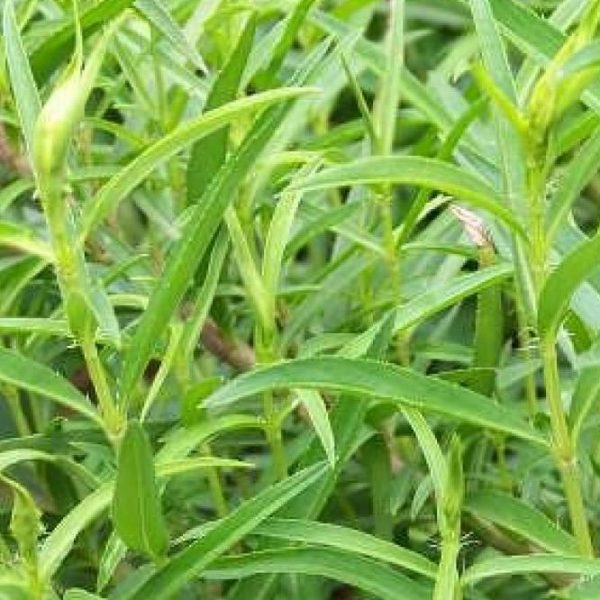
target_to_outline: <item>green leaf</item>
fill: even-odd
[[[228,230],[237,268],[244,285],[248,300],[252,306],[258,321],[265,331],[272,328],[273,318],[271,312],[272,308],[261,276],[248,241],[245,234],[235,208],[229,205],[225,212],[224,219]]]
[[[0,221],[0,246],[5,246],[14,248],[30,254],[36,255],[48,262],[53,262],[54,256],[51,247],[44,241],[36,236],[36,234],[28,228],[19,224],[6,221]]]
[[[548,517],[531,506],[520,500],[507,494],[489,490],[479,492],[466,498],[464,510],[480,518],[487,520],[529,540],[541,548],[551,552],[574,555],[578,554],[577,545],[574,538],[549,519]]]
[[[254,530],[253,534],[296,542],[300,542],[313,545],[326,546],[368,557],[421,574],[431,579],[435,579],[436,571],[436,566],[426,558],[419,554],[394,543],[387,542],[364,532],[331,524],[305,520],[271,518],[260,525]]]
[[[274,210],[266,237],[263,255],[263,259],[261,272],[264,285],[270,304],[271,317],[275,319],[275,304],[278,292],[286,247],[302,194],[298,193],[284,193],[279,200]]]
[[[557,555],[533,554],[524,556],[512,556],[508,557],[502,556],[490,559],[482,560],[466,570],[461,578],[462,584],[466,586],[488,578],[502,576],[511,576],[519,574],[548,573],[562,573],[593,578],[600,574],[600,561],[595,559],[589,559],[566,555]]]
[[[129,422],[119,450],[118,468],[112,508],[112,517],[115,528],[122,540],[132,549],[145,554],[158,561],[168,550],[168,534],[162,513],[155,476],[150,443],[145,431],[138,421],[133,420]]]
[[[390,450],[382,433],[370,436],[361,447],[361,460],[367,473],[367,483],[370,494],[374,535],[382,539],[393,540],[393,517],[391,511],[391,484],[392,476]]]
[[[161,0],[135,0],[134,5],[137,10],[163,35],[178,52],[189,60],[198,69],[202,71],[206,74],[208,70],[202,58],[193,45],[188,40],[185,34],[163,4]]]
[[[377,142],[377,136],[370,110],[358,81],[343,52],[340,55],[340,60],[351,90],[354,96],[361,115],[361,118],[363,122],[371,144],[374,148]],[[395,120],[394,122],[394,129],[395,127]]]
[[[386,49],[386,57],[385,68],[380,78],[380,89],[374,103],[373,112],[373,121],[377,138],[376,150],[378,154],[390,154],[393,150],[398,108],[400,97],[400,75],[404,61],[404,44],[405,0],[392,0],[389,4],[389,20],[385,43]]]
[[[236,579],[259,573],[303,574],[323,576],[346,583],[384,600],[422,600],[429,597],[429,590],[396,571],[373,560],[354,555],[348,552],[331,549],[310,548],[292,548],[277,550],[270,550],[222,559],[211,566],[206,574],[210,579]]]
[[[198,289],[195,298],[194,304],[189,317],[184,325],[183,338],[179,349],[184,359],[190,360],[201,336],[203,327],[214,299],[221,272],[223,268],[229,247],[229,242],[227,234],[223,228],[216,236],[215,242],[212,250],[203,283]]]
[[[472,295],[499,283],[513,274],[513,266],[507,263],[482,269],[474,273],[457,276],[439,285],[433,284],[422,293],[395,309],[393,333],[398,333],[409,329],[423,322],[428,318]],[[356,358],[362,356],[385,322],[384,317],[367,330],[343,346],[338,354],[343,356]]]
[[[325,403],[319,392],[314,390],[309,390],[295,389],[294,393],[308,414],[312,425],[323,447],[330,465],[334,466],[336,461],[335,450],[335,442]]]
[[[112,482],[102,486],[81,500],[59,523],[45,539],[39,553],[40,574],[46,580],[50,580],[70,551],[78,534],[86,527],[101,513],[109,507],[113,494],[114,486]]]
[[[233,101],[222,107],[209,111],[201,116],[184,123],[146,149],[103,186],[89,203],[85,204],[80,223],[80,237],[84,241],[92,230],[139,184],[154,170],[168,159],[200,138],[250,113],[267,107],[273,104],[309,93],[314,93],[314,90],[297,88],[281,88]]]
[[[41,513],[28,490],[17,482],[0,475],[2,482],[10,486],[13,492],[13,506],[10,523],[10,531],[18,546],[20,558],[25,564],[37,574],[38,564],[38,538],[42,532]]]
[[[204,407],[211,408],[227,406],[242,398],[269,390],[284,388],[328,389],[358,396],[366,396],[385,399],[404,407],[440,413],[460,421],[511,434],[544,446],[548,443],[543,436],[531,428],[516,414],[509,409],[471,391],[443,381],[430,378],[416,372],[390,364],[367,360],[336,357],[319,357],[285,362],[259,369],[240,376],[217,391],[204,402]]]
[[[221,520],[201,538],[179,553],[175,555],[163,566],[155,571],[146,582],[130,596],[127,596],[128,600],[142,600],[151,596],[167,600],[180,590],[190,579],[198,577],[212,562],[284,505],[292,498],[314,483],[323,473],[324,468],[322,463],[301,471],[266,489],[242,504],[226,517]]]
[[[264,425],[261,419],[255,416],[247,415],[237,415],[233,414],[214,417],[209,420],[201,422],[187,429],[177,428],[167,435],[163,446],[156,456],[157,464],[167,463],[171,461],[183,458],[190,454],[193,450],[212,438],[222,433],[246,429],[262,429]]]
[[[44,36],[43,42],[36,48],[31,57],[31,66],[36,81],[41,84],[48,79],[54,71],[70,54],[74,45],[75,33],[75,27],[73,19],[67,19],[64,25],[50,35]],[[86,6],[85,10],[80,13],[79,24],[81,28],[82,36],[86,39],[132,5],[134,0],[102,0],[92,5]]]
[[[16,449],[12,450],[6,450],[0,453],[0,472],[3,471],[9,467],[23,461],[28,461],[39,460],[51,462],[56,461],[58,457],[54,455],[34,449]]]
[[[585,187],[597,173],[600,162],[600,128],[598,128],[577,153],[565,169],[564,176],[560,178],[557,190],[553,196],[548,211],[546,221],[546,237],[548,244],[552,242],[566,218],[573,204],[578,198]]]
[[[229,127],[224,127],[199,140],[193,145],[187,167],[187,196],[189,205],[200,198],[224,161],[227,151],[227,144],[229,136]],[[256,21],[254,17],[250,17],[231,55],[212,86],[205,105],[205,111],[213,110],[235,99],[240,85],[241,80],[254,40]]]
[[[125,557],[128,551],[127,547],[114,530],[113,530],[105,544],[98,566],[97,572],[96,591],[101,592],[109,584],[118,565]]]
[[[423,186],[452,195],[474,207],[484,209],[500,219],[519,235],[524,236],[523,228],[510,210],[505,207],[501,198],[493,188],[481,178],[455,166],[436,159],[407,156],[387,156],[362,158],[343,165],[330,167],[293,185],[291,189],[310,191],[357,185],[390,184],[415,185]]]
[[[600,393],[600,366],[594,364],[582,368],[577,378],[568,415],[572,439],[575,445],[577,445],[588,416],[598,400]]]
[[[31,317],[0,317],[0,332],[15,335],[28,335],[34,333],[69,338],[70,335],[66,321],[62,320]]]
[[[600,232],[595,236],[579,244],[574,250],[564,257],[558,266],[548,277],[540,294],[538,318],[538,327],[540,336],[546,336],[555,335],[569,307],[573,295],[578,287],[593,271],[598,265],[598,256],[600,252]]]
[[[152,384],[146,395],[144,403],[139,416],[140,421],[144,422],[160,392],[166,378],[174,367],[180,350],[180,346],[183,333],[183,325],[178,322],[172,323],[168,344],[161,361],[160,366],[153,379]]]
[[[79,588],[71,588],[64,593],[63,600],[102,600],[102,597]]]
[[[305,19],[310,9],[316,0],[297,0],[296,4],[281,27],[281,34],[277,42],[270,55],[270,61],[256,76],[256,80],[263,89],[271,86],[276,80],[278,72],[285,58],[288,51],[292,46],[296,38],[297,34]]]
[[[516,104],[517,99],[515,83],[512,75],[504,46],[500,37],[497,25],[488,0],[469,0],[473,19],[480,43],[483,60],[488,73],[502,92],[512,102]]]
[[[14,0],[6,0],[3,9],[3,30],[7,63],[10,77],[10,81],[14,96],[21,126],[30,160],[32,156],[33,140],[35,124],[41,109],[41,102],[23,45],[14,12]]]
[[[589,69],[597,69],[600,65],[600,43],[596,41],[590,43],[579,50],[572,55],[567,60],[562,66],[559,72],[559,78],[566,78]]]
[[[0,348],[0,381],[4,382],[27,391],[33,394],[38,394],[47,398],[90,419],[102,427],[102,419],[88,400],[74,387],[66,380],[46,366],[36,362],[14,351]]]
[[[475,322],[473,367],[483,370],[476,377],[471,387],[475,391],[486,396],[492,396],[495,388],[496,370],[500,362],[504,338],[504,326],[502,298],[502,290],[498,284],[481,291],[478,296]],[[487,263],[495,261],[494,250],[489,246],[480,249],[480,267]]]
[[[433,431],[421,413],[413,409],[404,408],[402,412],[410,425],[416,437],[427,464],[435,492],[436,500],[437,519],[440,527],[443,523],[443,516],[442,512],[444,493],[448,476],[448,470],[445,458]]]

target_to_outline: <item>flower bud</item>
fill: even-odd
[[[461,513],[464,494],[464,477],[462,463],[462,446],[459,439],[456,435],[451,439],[449,454],[447,460],[447,476],[446,485],[444,491],[443,511],[447,528],[452,528],[458,523]]]
[[[43,107],[36,122],[34,134],[33,155],[35,172],[39,183],[43,185],[46,178],[60,174],[65,167],[69,145],[75,128],[83,118],[86,101],[92,89],[106,50],[107,44],[117,25],[118,21],[99,39],[83,70],[81,45],[78,44],[72,62]]]
[[[600,0],[594,0],[582,16],[578,27],[567,39],[554,57],[547,66],[544,73],[538,80],[531,93],[527,113],[534,142],[538,142],[544,138],[548,129],[572,104],[576,102],[583,91],[595,78],[599,72],[598,68],[587,69],[565,76],[561,76],[563,68],[567,61],[588,44],[593,38],[600,19]]]
[[[40,112],[35,126],[33,154],[35,171],[39,178],[57,175],[63,168],[66,163],[67,153],[74,129],[82,117],[86,98],[82,93],[82,75],[80,70],[75,64],[71,69],[71,73],[57,86]]]

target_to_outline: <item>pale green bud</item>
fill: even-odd
[[[82,90],[82,72],[76,67],[71,67],[72,71],[54,90],[40,112],[35,126],[33,152],[35,170],[38,177],[42,178],[55,175],[61,172],[65,165],[68,150],[75,126],[79,123],[83,115],[84,107],[87,96],[86,90]]]
[[[560,76],[562,69],[568,60],[588,44],[592,40],[600,19],[600,0],[593,0],[583,15],[579,24],[547,66],[543,75],[539,78],[530,95],[527,114],[534,143],[543,140],[549,128],[564,112],[568,108],[579,99],[582,92],[598,75],[599,69],[586,69],[565,77]]]
[[[444,493],[443,511],[447,528],[452,528],[459,522],[464,496],[464,477],[462,463],[462,446],[460,440],[457,436],[453,436],[450,444],[450,448],[447,460],[447,478]]]
[[[39,183],[43,185],[44,179],[61,173],[65,166],[69,147],[75,128],[83,118],[86,101],[93,87],[97,75],[101,66],[108,42],[119,22],[117,20],[99,40],[89,58],[84,69],[82,69],[82,58],[79,43],[72,62],[43,107],[36,122],[34,134],[33,154],[35,171]]]

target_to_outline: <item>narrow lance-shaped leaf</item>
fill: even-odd
[[[168,546],[168,535],[161,509],[157,486],[155,478],[152,451],[147,435],[140,423],[134,420],[129,422],[119,450],[118,468],[112,508],[112,516],[116,531],[126,544],[132,549],[145,554],[157,561],[166,553]]]
[[[466,423],[470,423],[511,434],[545,446],[547,442],[542,435],[531,428],[513,411],[467,389],[390,364],[367,360],[336,357],[320,357],[316,359],[294,360],[259,369],[238,377],[207,398],[204,407],[221,407],[229,405],[242,398],[269,390],[286,388],[328,389],[357,395],[388,399],[402,407],[406,406],[420,410],[437,412]]]
[[[427,586],[420,585],[402,574],[376,561],[333,549],[307,547],[277,550],[270,550],[221,559],[208,568],[207,577],[217,579],[237,579],[260,573],[267,574],[302,574],[324,576],[346,583],[384,600],[421,600],[429,597],[430,592]]]
[[[41,513],[28,490],[17,482],[0,475],[0,480],[12,488],[14,500],[10,525],[10,530],[18,545],[20,558],[34,577],[37,577],[38,565],[38,539],[42,531]]]
[[[226,156],[229,133],[229,127],[224,127],[199,140],[193,145],[187,167],[187,192],[188,204],[200,198],[222,164]],[[230,57],[215,81],[209,93],[205,106],[205,111],[213,110],[235,99],[254,39],[256,22],[252,15],[248,21]]]
[[[266,489],[241,505],[211,529],[201,538],[173,557],[162,567],[157,570],[128,600],[144,600],[150,596],[159,597],[163,600],[169,600],[191,579],[199,576],[208,566],[213,561],[255,528],[259,524],[283,506],[292,498],[317,481],[324,472],[323,464],[318,464],[301,471]]]
[[[14,95],[20,122],[30,159],[32,155],[34,129],[37,118],[41,109],[41,103],[38,92],[23,45],[14,13],[14,0],[6,0],[4,4],[3,19],[3,31],[5,43],[5,49],[11,85]]]
[[[523,228],[510,210],[504,206],[502,200],[492,187],[481,178],[455,166],[439,160],[412,156],[365,157],[346,164],[328,168],[293,185],[292,190],[296,189],[309,191],[356,185],[390,184],[418,185],[438,190],[457,197],[474,207],[484,209],[500,219],[519,235],[524,236]]]
[[[442,523],[443,519],[443,515],[442,511],[443,505],[444,489],[447,479],[447,466],[445,458],[433,431],[421,413],[413,409],[405,408],[402,412],[413,430],[425,459],[431,478],[435,492],[437,516],[438,523]]]
[[[422,322],[446,308],[453,305],[467,297],[507,279],[513,272],[513,266],[507,263],[492,266],[473,273],[458,276],[443,284],[433,286],[396,309],[393,331],[397,333]],[[370,342],[374,338],[384,322],[383,318],[367,330],[346,344],[338,353],[343,356],[356,358],[363,355]]]
[[[40,84],[46,81],[63,60],[67,58],[72,50],[75,36],[75,28],[72,19],[67,19],[64,25],[51,35],[45,36],[43,42],[36,47],[31,58],[31,66],[36,81]],[[86,38],[122,13],[133,4],[134,0],[103,0],[88,6],[80,15],[80,24],[83,36]]]
[[[305,520],[271,518],[260,525],[253,533],[262,536],[277,538],[295,542],[326,546],[337,548],[366,556],[419,573],[431,579],[435,578],[436,569],[434,564],[423,556],[399,545],[384,541],[374,536],[361,531],[327,523]]]
[[[499,34],[497,24],[494,19],[489,0],[469,0],[471,10],[476,29],[480,42],[482,56],[488,72],[502,92],[506,95],[509,100],[516,104],[516,92],[515,85],[506,54],[505,49]]]
[[[308,414],[312,425],[318,437],[322,444],[328,460],[331,466],[335,465],[336,460],[335,451],[335,441],[324,400],[318,391],[298,389],[294,390],[295,394]]]
[[[488,578],[521,574],[529,575],[535,573],[560,573],[576,575],[592,578],[596,578],[600,573],[600,561],[596,559],[589,559],[561,554],[557,555],[534,554],[523,556],[501,556],[479,562],[467,569],[463,574],[461,580],[462,584],[467,586]]]
[[[556,333],[567,311],[573,295],[578,287],[584,280],[598,265],[598,257],[600,253],[600,232],[595,236],[585,241],[575,248],[571,253],[564,257],[559,265],[549,276],[540,294],[538,317],[538,326],[540,335],[551,335]]]
[[[269,63],[255,76],[256,83],[263,89],[270,87],[276,80],[278,72],[288,51],[292,46],[296,38],[298,32],[315,0],[298,0],[293,9],[282,26],[282,32],[271,54]]]
[[[102,426],[102,420],[92,404],[73,386],[50,368],[12,350],[0,348],[0,380],[16,387],[52,400],[58,404],[82,414]]]
[[[400,97],[400,75],[404,60],[404,36],[405,0],[390,0],[389,5],[389,21],[386,39],[386,62],[385,69],[380,78],[380,89],[375,101],[373,111],[373,121],[377,137],[377,142],[375,150],[378,154],[388,154],[392,152],[396,127],[397,114]]]
[[[163,4],[161,0],[135,0],[134,6],[157,30],[161,32],[164,36],[177,51],[185,57],[188,58],[195,67],[207,74],[208,70],[202,58],[192,43],[189,42],[185,34]]]
[[[547,233],[546,234],[548,243],[552,242],[566,218],[573,204],[577,199],[584,188],[597,173],[600,162],[600,128],[598,128],[579,150],[569,164],[559,182],[558,187],[551,200],[546,220]]]
[[[577,546],[574,538],[549,519],[546,515],[519,499],[503,493],[488,490],[479,492],[468,497],[465,502],[465,510],[476,516],[490,521],[518,535],[526,538],[538,546],[548,551],[573,555],[577,554]]]
[[[0,221],[0,246],[12,247],[27,253],[39,256],[48,262],[52,262],[54,257],[51,247],[45,241],[41,239],[29,228],[19,224],[6,221]]]

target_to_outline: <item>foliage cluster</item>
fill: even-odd
[[[590,600],[600,598],[600,459],[598,398],[600,394],[600,208],[600,44],[597,40],[600,0],[168,0],[3,0],[0,74],[0,598],[10,600],[324,599],[461,600],[556,598]]]

